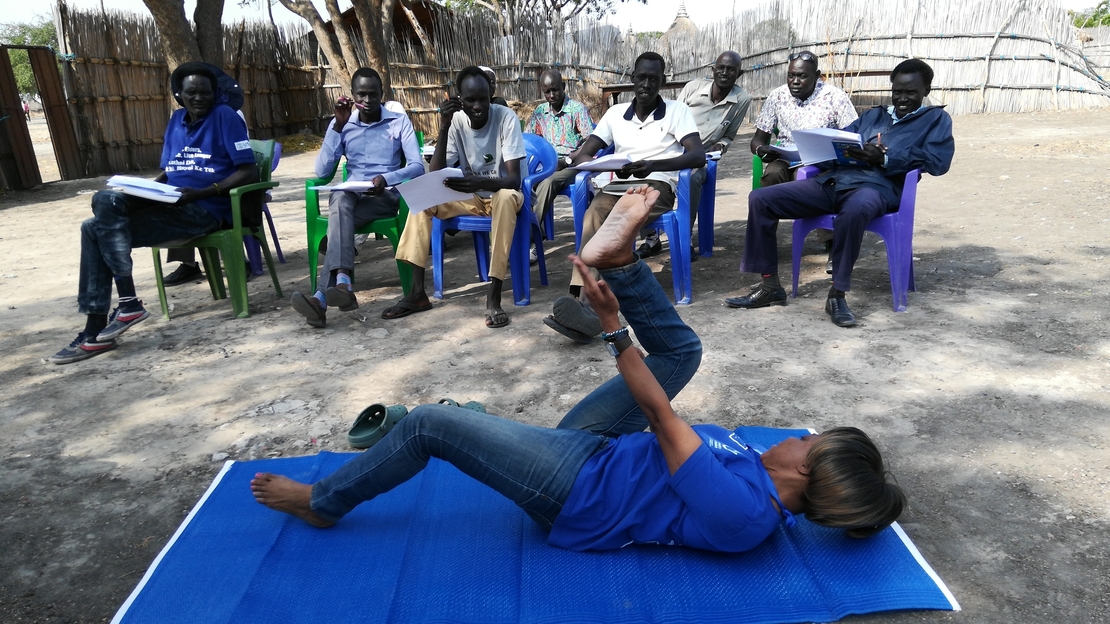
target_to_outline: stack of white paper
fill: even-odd
[[[631,159],[626,155],[610,154],[611,155],[602,156],[586,162],[574,166],[576,170],[601,172],[604,171],[616,171],[631,163]]]
[[[116,175],[106,181],[107,186],[114,188],[128,195],[144,198],[165,203],[176,203],[182,194],[173,186],[138,177]]]

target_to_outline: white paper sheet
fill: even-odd
[[[316,190],[365,192],[374,187],[373,181],[348,181],[338,184],[312,187]]]
[[[838,160],[838,155],[834,143],[852,143],[862,147],[862,137],[858,134],[830,128],[792,131],[792,136],[798,149],[802,163],[807,165]]]
[[[417,213],[437,205],[452,201],[463,201],[473,199],[474,194],[457,192],[444,185],[443,181],[448,178],[463,177],[463,172],[457,168],[446,168],[440,170],[427,173],[396,186],[396,190],[400,193],[411,213]]]
[[[174,186],[139,177],[116,175],[107,180],[106,185],[117,189],[125,194],[144,198],[165,203],[176,203],[181,195]]]
[[[616,171],[633,161],[626,155],[609,154],[611,155],[602,156],[590,161],[576,165],[572,168],[583,171]]]

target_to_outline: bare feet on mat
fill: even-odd
[[[632,250],[632,245],[639,231],[646,222],[649,214],[659,196],[659,192],[651,187],[646,185],[627,191],[616,203],[612,211],[595,234],[583,247],[579,256],[586,265],[598,269],[613,268],[630,264],[635,260]]]
[[[327,521],[313,512],[310,505],[311,493],[312,486],[294,481],[286,477],[269,473],[257,473],[250,483],[251,489],[256,501],[274,510],[290,514],[301,519],[310,525],[320,528],[327,528],[333,526],[334,522]]]

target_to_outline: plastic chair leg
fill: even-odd
[[[260,236],[258,240],[263,251],[269,272],[278,298],[282,298],[283,295],[272,257],[266,240],[264,236]]]
[[[251,273],[256,276],[264,274],[262,263],[260,246],[256,238],[246,234],[243,239],[246,250],[247,260],[251,266]]]
[[[433,217],[432,222],[432,242],[431,246],[433,275],[433,297],[437,299],[443,299],[443,261],[444,229],[442,225],[442,220]]]
[[[689,255],[689,235],[685,235],[685,241],[683,241],[682,226],[677,223],[678,219],[674,212],[664,216],[662,225],[671,243],[670,247],[672,279],[676,305],[687,305],[691,303],[692,297],[691,293],[692,288],[689,282],[691,271]]]
[[[157,290],[159,298],[162,315],[164,319],[169,320],[169,309],[164,286],[162,266],[160,258],[160,248],[152,248],[154,272],[155,276]]]
[[[226,298],[223,281],[223,274],[220,267],[220,259],[216,249],[209,247],[198,248],[209,284],[213,299],[218,300]]]
[[[510,250],[510,268],[515,306],[525,306],[530,304],[530,281],[531,273],[529,259],[529,252],[532,227],[527,215],[518,214],[512,244]]]
[[[712,257],[715,235],[714,229],[715,213],[715,201],[717,170],[716,161],[711,161],[707,166],[707,177],[703,186],[697,209],[698,219],[698,250],[700,257]]]
[[[803,219],[793,221],[792,232],[792,287],[791,296],[795,298],[797,297],[800,266],[805,237],[809,231]]]
[[[224,266],[227,276],[227,286],[234,314],[238,318],[249,318],[249,312],[246,283],[247,284],[242,247],[236,244],[220,250],[224,262]]]
[[[489,282],[488,272],[490,264],[490,240],[487,232],[476,231],[472,231],[472,240],[474,248],[478,274],[480,282]]]
[[[274,246],[279,262],[283,264],[286,262],[283,255],[278,238],[272,217],[267,204],[263,204],[263,213],[267,220],[272,241],[274,239]]]

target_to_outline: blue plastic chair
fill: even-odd
[[[261,248],[258,240],[251,236],[244,236],[248,260],[251,266],[251,273],[256,276],[264,274],[265,269],[262,263]],[[284,264],[285,262],[271,214],[268,208],[268,203],[272,199],[270,191],[266,191],[262,207],[263,214],[267,220],[271,236],[279,262]],[[282,152],[282,146],[280,142],[275,142],[271,168],[271,172],[276,171]]]
[[[679,172],[679,182],[676,191],[675,208],[644,227],[655,229],[661,229],[667,234],[670,244],[672,278],[676,304],[687,305],[692,302],[692,266],[689,254],[692,237],[690,225],[690,177],[694,170],[685,169]],[[716,161],[708,161],[707,166],[712,165],[707,175],[698,209],[699,231],[699,256],[708,257],[712,255],[716,173]],[[593,197],[591,182],[595,173],[582,171],[576,177],[572,199],[575,233],[575,249],[580,250],[584,215]],[[612,154],[614,147],[610,146],[597,155]]]
[[[881,216],[871,221],[865,228],[881,237],[886,247],[892,294],[892,306],[895,312],[905,312],[908,302],[908,291],[916,291],[914,277],[912,243],[917,184],[920,178],[920,169],[913,169],[906,174],[898,211]],[[797,295],[801,258],[805,237],[814,229],[833,229],[834,213],[815,217],[794,220],[792,248],[793,260],[793,282],[792,297]],[[797,176],[799,180],[814,176],[820,171],[812,166],[799,169]]]
[[[520,173],[524,176],[521,189],[525,199],[517,218],[509,260],[515,306],[525,306],[530,304],[530,274],[529,251],[532,241],[537,245],[539,271],[542,285],[548,284],[540,224],[532,208],[533,189],[539,182],[553,174],[557,165],[557,156],[553,147],[538,135],[524,134],[527,157]],[[489,233],[492,228],[492,217],[476,216],[460,216],[447,219],[432,218],[431,246],[434,280],[433,297],[443,299],[443,257],[444,237],[447,229],[471,232],[476,256],[480,281],[488,281],[489,257]]]

